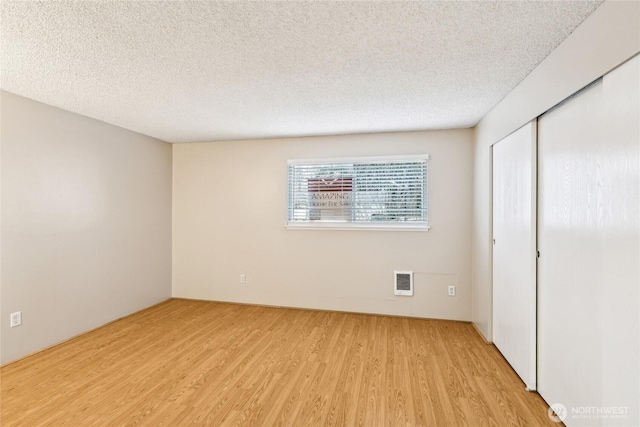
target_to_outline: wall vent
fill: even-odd
[[[394,271],[394,295],[413,296],[413,272],[409,271]]]

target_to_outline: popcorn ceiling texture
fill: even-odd
[[[2,1],[0,83],[1,89],[170,142],[185,142],[472,127],[487,113],[588,16],[602,1],[354,2],[135,2],[131,1],[27,2]]]

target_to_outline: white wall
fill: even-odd
[[[6,362],[171,297],[171,146],[166,143],[2,91],[0,100],[2,125],[1,191],[2,214],[1,223],[1,361]],[[22,326],[9,329],[9,312],[22,311]]]
[[[251,303],[437,318],[469,320],[471,312],[470,261],[472,150],[472,132],[468,130],[398,133],[174,145],[173,218],[173,295],[179,297]],[[429,231],[367,231],[286,229],[287,179],[287,159],[382,155],[419,154],[429,153]],[[415,297],[402,297],[393,295],[393,270],[414,270]],[[457,285],[457,297],[447,297],[447,285]],[[248,276],[245,285],[238,282],[241,272]]]
[[[472,319],[486,338],[491,340],[492,294],[491,283],[492,279],[491,214],[491,145],[631,57],[640,50],[640,2],[630,1],[606,1],[590,16],[517,87],[480,122],[475,129],[473,199],[472,263],[473,279]]]

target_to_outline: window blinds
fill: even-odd
[[[427,227],[427,155],[417,158],[363,158],[355,160],[339,159],[316,161],[290,161],[288,168],[288,224],[316,223],[389,225],[400,224]]]

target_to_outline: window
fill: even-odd
[[[428,154],[418,156],[386,157],[369,157],[354,159],[290,160],[288,166],[288,226],[297,227],[398,228],[428,228],[427,191],[427,166]]]

